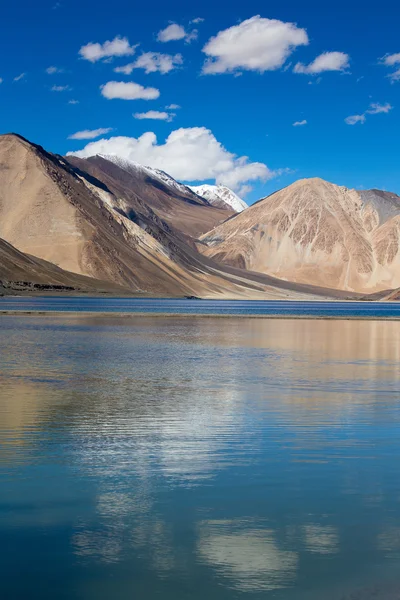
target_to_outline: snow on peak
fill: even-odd
[[[217,206],[221,206],[221,202],[227,205],[237,212],[241,212],[249,207],[244,201],[231,190],[225,186],[221,185],[209,185],[205,184],[198,186],[189,186],[192,191],[206,200],[211,204]]]
[[[105,155],[99,154],[100,157],[113,163],[123,169],[129,172],[135,171],[139,171],[161,182],[166,186],[184,194],[193,194],[193,191],[187,186],[178,182],[172,177],[163,171],[158,169],[143,165],[134,161],[122,158],[116,155]]]
[[[126,159],[116,155],[107,155],[99,154],[100,157],[114,164],[128,172],[143,173],[154,179],[158,180],[167,187],[184,195],[193,194],[208,202],[210,205],[222,208],[230,207],[237,212],[241,212],[248,207],[246,203],[227,187],[220,185],[213,185],[187,186],[178,182],[171,176],[162,170],[143,165],[134,161]]]

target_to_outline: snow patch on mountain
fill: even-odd
[[[204,201],[213,206],[226,209],[230,208],[237,212],[241,212],[249,206],[231,190],[225,186],[219,185],[212,185],[188,186],[178,182],[172,177],[164,171],[140,164],[134,161],[126,159],[116,155],[108,155],[98,154],[102,158],[113,163],[119,167],[130,173],[143,173],[148,176],[159,181],[164,185],[174,191],[186,195],[193,195],[200,200]]]
[[[189,186],[193,192],[206,200],[213,205],[222,207],[223,204],[227,205],[237,212],[241,212],[249,207],[244,201],[231,190],[225,186],[221,185],[209,185],[205,184],[198,186]]]
[[[141,172],[159,181],[168,187],[183,194],[187,195],[196,194],[187,186],[178,182],[164,171],[140,164],[140,163],[122,158],[116,155],[100,155],[100,157],[113,163],[128,172],[133,173]]]

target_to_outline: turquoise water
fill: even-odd
[[[194,300],[149,299],[125,298],[57,297],[5,297],[0,299],[0,310],[40,310],[74,312],[114,312],[133,313],[137,312],[187,314],[199,314],[266,315],[271,314],[275,315],[334,316],[400,317],[400,302],[352,302],[258,301]]]
[[[399,393],[400,323],[379,321],[334,321],[173,318],[80,316],[67,315],[60,317],[0,317],[0,590],[0,598],[46,600],[167,599],[208,600],[243,599],[311,600],[398,599],[400,594],[400,412]]]

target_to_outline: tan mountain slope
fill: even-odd
[[[225,209],[214,207],[210,203],[193,192],[190,188],[177,182],[171,177],[161,171],[153,170],[129,161],[125,161],[116,157],[96,156],[86,159],[79,158],[74,156],[67,156],[67,160],[75,167],[80,169],[102,181],[115,196],[124,198],[132,209],[136,210],[143,207],[143,203],[150,208],[166,223],[176,231],[196,239],[234,214],[233,210],[225,205]]]
[[[200,254],[184,240],[185,234],[180,234],[167,223],[139,196],[135,201],[115,194],[103,182],[75,167],[61,157],[51,154],[17,135],[0,135],[0,236],[19,250],[50,262],[66,270],[127,287],[132,290],[167,296],[192,295],[206,297],[268,298],[291,297],[301,298],[316,295],[330,296],[329,291],[288,283],[282,283],[270,277],[221,266]]]
[[[286,280],[339,289],[367,293],[400,287],[400,198],[394,194],[375,190],[361,192],[334,185],[320,179],[309,179],[300,181],[262,200],[203,236],[199,249],[207,255],[223,263],[271,275]]]
[[[65,271],[48,262],[21,252],[0,238],[0,290],[4,292],[21,291],[66,291],[75,292],[79,291],[92,292],[126,293],[127,290],[107,282],[103,282],[87,277]]]

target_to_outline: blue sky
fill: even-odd
[[[145,4],[128,1],[42,0],[38,3],[22,0],[2,6],[0,43],[3,59],[0,65],[0,132],[15,131],[59,154],[81,150],[96,140],[115,138],[86,150],[117,153],[168,170],[174,177],[194,183],[211,182],[225,183],[244,195],[249,203],[302,177],[318,176],[339,184],[357,188],[375,187],[400,193],[399,155],[400,91],[400,39],[398,33],[400,7],[393,1],[386,3],[383,9],[352,0],[338,0],[327,9],[324,3],[309,0],[229,2],[186,2],[154,0]],[[113,129],[95,139],[67,139],[75,133],[102,129]],[[114,70],[133,63],[130,74]],[[140,95],[149,99],[120,99]],[[148,114],[166,119],[141,118]],[[55,67],[57,72],[47,73],[48,67]],[[120,87],[109,82],[125,82]],[[182,108],[166,109],[173,104]]]

